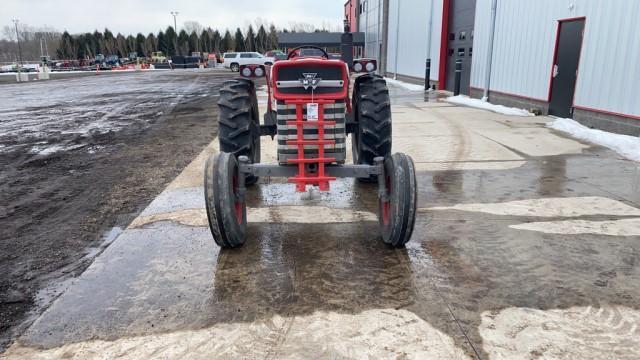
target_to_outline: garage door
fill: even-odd
[[[471,66],[471,60],[473,53],[473,38],[476,0],[450,0],[449,21],[447,40],[446,83],[446,90],[454,91],[455,67],[455,63],[457,59],[462,59],[461,93],[468,95],[469,91]]]

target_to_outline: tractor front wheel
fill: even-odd
[[[216,243],[223,248],[234,248],[242,246],[246,239],[246,229],[247,225],[246,212],[246,205],[243,195],[239,193],[239,176],[243,176],[238,169],[238,163],[234,155],[222,152],[209,158],[205,167],[204,182],[206,210],[210,229]]]
[[[412,159],[407,155],[400,153],[396,153],[386,158],[384,162],[385,196],[379,198],[379,208],[378,215],[382,238],[385,243],[393,247],[402,247],[410,240],[413,230],[416,216],[417,196],[417,186],[414,165]]]

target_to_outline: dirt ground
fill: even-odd
[[[59,292],[48,286],[79,275],[106,246],[216,135],[216,96],[220,85],[230,73],[202,72],[131,74],[116,77],[108,76],[25,84],[2,85],[3,105],[0,116],[0,275],[0,353],[12,338],[26,326],[25,320],[38,314]],[[133,88],[130,93],[122,89]]]

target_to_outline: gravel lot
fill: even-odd
[[[0,85],[0,191],[2,202],[0,209],[0,301],[0,350],[5,346],[12,333],[19,332],[26,324],[17,326],[30,316],[34,316],[57,296],[60,286],[48,287],[81,273],[97,254],[193,159],[215,136],[216,98],[221,83],[232,75],[227,72],[207,70],[203,71],[162,71],[143,73],[112,74],[44,82]]]

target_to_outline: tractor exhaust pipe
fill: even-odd
[[[350,70],[353,65],[353,35],[350,31],[350,25],[348,19],[345,18],[344,23],[344,31],[341,37],[341,55],[342,59],[349,67]]]

